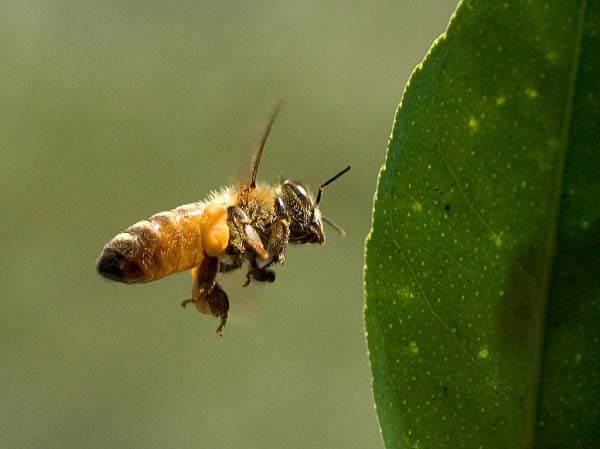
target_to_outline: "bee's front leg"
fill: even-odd
[[[244,286],[248,286],[252,278],[260,282],[274,282],[275,278],[275,274],[273,270],[267,269],[274,263],[283,264],[285,259],[285,253],[289,240],[290,233],[289,226],[288,215],[282,199],[278,197],[275,201],[275,213],[276,217],[271,226],[271,231],[267,247],[267,251],[270,256],[270,260],[266,265],[259,267],[255,258],[251,258],[251,267],[246,275],[246,281]]]
[[[255,252],[262,260],[268,260],[270,256],[268,251],[265,249],[259,234],[252,225],[250,219],[246,213],[242,208],[235,206],[228,207],[228,214],[230,219],[242,237],[244,244]]]
[[[276,219],[271,227],[271,233],[268,244],[268,252],[273,255],[271,261],[276,263],[283,264],[285,259],[285,253],[289,240],[290,233],[289,226],[289,218],[282,199],[278,197],[275,201],[275,205]]]
[[[246,282],[242,285],[245,287],[249,285],[252,279],[253,279],[259,282],[275,282],[275,272],[267,268],[273,263],[272,261],[262,267],[259,266],[256,261],[256,258],[251,258],[251,266],[246,275]]]
[[[205,254],[201,265],[197,268],[192,269],[191,273],[193,281],[192,298],[182,302],[183,307],[190,303],[194,304],[199,312],[205,314],[211,314],[216,317],[222,319],[216,331],[219,336],[227,320],[229,307],[229,303],[227,295],[215,281],[219,268],[219,259]]]

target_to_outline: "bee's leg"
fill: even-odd
[[[249,285],[252,278],[259,282],[275,282],[275,272],[267,268],[273,263],[272,261],[262,267],[258,266],[255,258],[251,258],[251,267],[246,274],[246,282],[242,285],[245,287]]]
[[[271,262],[283,264],[285,259],[285,252],[289,239],[290,233],[289,226],[288,215],[282,200],[278,197],[275,201],[275,205],[276,219],[271,228],[271,233],[268,244],[268,252],[273,255]]]
[[[267,260],[271,257],[265,248],[259,235],[255,228],[251,224],[248,216],[242,208],[235,206],[228,207],[228,214],[243,239],[245,244],[250,248],[263,260]]]
[[[219,272],[223,273],[231,271],[240,268],[243,264],[244,259],[241,257],[235,257],[230,263],[224,262],[221,261],[220,264],[219,268]]]
[[[205,255],[200,267],[193,269],[191,273],[193,279],[192,298],[182,302],[183,308],[189,303],[193,303],[199,312],[205,314],[210,314],[221,319],[220,325],[217,329],[217,334],[221,335],[222,329],[226,323],[229,306],[229,302],[226,294],[219,285],[215,282],[216,276],[219,270],[219,262],[218,258]]]
[[[209,314],[210,312],[206,298],[206,294],[214,288],[216,276],[219,268],[219,259],[205,255],[200,266],[192,269],[191,274],[193,283],[191,299],[184,300],[181,304],[184,308],[188,303],[193,303],[199,312],[205,314]]]
[[[222,330],[225,325],[227,320],[229,307],[229,303],[227,295],[217,283],[209,294],[208,303],[211,312],[213,316],[220,318],[220,323],[216,331],[217,335],[222,336]]]

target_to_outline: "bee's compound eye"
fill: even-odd
[[[304,187],[298,183],[289,181],[286,181],[282,186],[284,190],[291,196],[296,197],[297,201],[304,205],[312,205],[312,200],[310,199],[308,194]]]
[[[304,189],[300,186],[294,183],[288,181],[283,184],[283,189],[289,193],[289,194],[302,198],[306,196],[306,193]]]
[[[297,195],[302,198],[305,199],[307,198],[307,193],[306,191],[301,185],[297,184],[291,184]]]

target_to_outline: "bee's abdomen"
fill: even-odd
[[[131,226],[124,232],[114,237],[104,248],[97,263],[98,272],[109,279],[126,283],[144,283],[159,279],[170,274],[198,266],[202,260],[203,256],[201,233],[201,223],[204,209],[203,205],[194,203],[156,214]]]

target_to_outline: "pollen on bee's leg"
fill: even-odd
[[[208,205],[203,214],[201,224],[201,232],[202,246],[205,253],[213,257],[221,257],[224,253],[229,241],[229,227],[227,223],[228,214],[226,208],[218,205]]]

